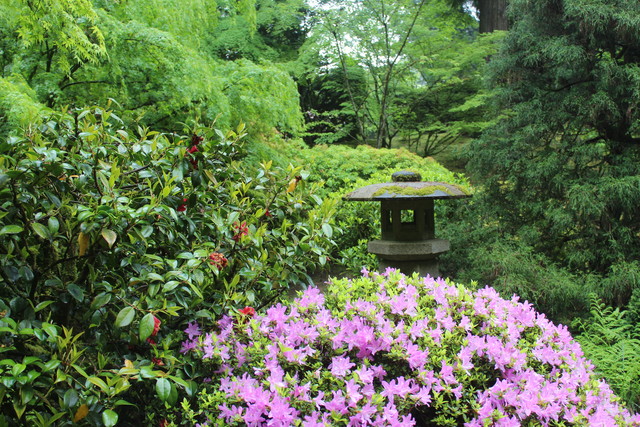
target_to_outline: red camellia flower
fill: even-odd
[[[154,316],[154,328],[151,334],[151,336],[156,336],[160,329],[161,322],[158,318]]]
[[[254,308],[247,306],[244,309],[240,310],[240,313],[244,315],[253,317],[255,314],[256,313]]]
[[[241,238],[243,236],[248,235],[248,228],[245,220],[241,223],[237,223],[239,222],[234,223],[234,227],[236,231],[236,234],[231,238],[235,241],[238,242]]]
[[[201,142],[203,141],[204,137],[200,136],[196,134],[193,134],[191,139],[191,143],[195,146],[196,146]]]
[[[187,209],[186,202],[189,200],[186,198],[183,199],[183,204],[179,205],[177,209],[178,212],[185,212]]]
[[[197,146],[204,138],[195,134],[193,134],[191,139],[192,147],[188,148],[185,154],[185,158],[187,156],[191,157],[188,159],[194,168],[194,169],[198,169],[198,161],[193,156],[189,156],[191,155],[199,150]]]
[[[169,424],[168,420],[166,419],[161,419],[159,423],[159,427],[167,427]]]
[[[209,262],[217,268],[220,269],[225,268],[228,264],[228,260],[220,253],[216,252],[209,254]]]
[[[164,362],[159,358],[153,357],[152,359],[152,363],[157,366],[164,366]]]

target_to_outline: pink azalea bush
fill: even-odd
[[[251,318],[240,316],[222,318],[217,331],[204,333],[194,323],[189,326],[182,352],[195,352],[210,368],[210,387],[200,395],[196,406],[183,402],[184,416],[194,424],[209,425],[331,426],[336,425],[363,426],[463,425],[467,426],[570,425],[610,426],[615,425],[640,425],[640,416],[629,413],[605,383],[593,374],[593,367],[564,326],[556,326],[525,302],[502,299],[491,287],[474,292],[441,279],[408,277],[389,269],[385,274],[363,272],[363,277],[355,280],[333,280],[325,295],[315,288],[308,289],[288,307],[278,304]]]

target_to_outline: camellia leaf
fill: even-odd
[[[67,285],[67,290],[71,296],[79,302],[82,302],[84,299],[84,292],[77,284],[71,283]]]
[[[0,235],[9,234],[15,234],[19,233],[24,230],[21,226],[15,225],[9,225],[2,227],[0,230]]]
[[[73,420],[74,422],[78,422],[85,418],[88,414],[89,413],[89,409],[87,405],[86,404],[82,404],[78,409],[75,414]]]
[[[166,401],[169,397],[171,392],[171,383],[165,378],[159,378],[156,383],[156,392],[158,396],[162,401]]]
[[[69,389],[64,393],[63,400],[64,406],[68,408],[74,407],[78,400],[78,394],[75,389]]]
[[[139,331],[139,337],[141,341],[143,341],[150,337],[154,329],[154,317],[152,313],[148,313],[140,320]]]
[[[50,239],[51,235],[51,234],[48,228],[42,224],[38,223],[33,223],[32,226],[33,229],[36,233],[39,236],[44,239]]]
[[[86,253],[88,249],[90,241],[90,236],[82,232],[80,232],[78,236],[78,246],[79,256],[84,256]]]
[[[322,229],[326,237],[331,238],[333,234],[333,230],[330,224],[326,223],[323,223],[322,225]]]
[[[111,427],[116,425],[118,420],[118,415],[115,411],[111,410],[107,410],[102,413],[102,420],[104,425],[108,427]]]
[[[103,229],[101,233],[102,236],[108,244],[110,248],[113,246],[117,238],[117,234],[113,230],[107,229]]]
[[[121,328],[129,325],[134,320],[135,314],[135,308],[129,306],[122,309],[118,314],[115,321],[115,326]]]

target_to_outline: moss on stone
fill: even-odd
[[[421,175],[417,172],[412,170],[402,170],[404,171],[399,171],[392,174],[392,182],[420,182],[422,179]]]
[[[456,196],[449,187],[442,185],[425,186],[425,187],[418,188],[407,186],[390,185],[388,186],[382,187],[375,192],[372,196],[373,198],[382,196],[387,193],[403,196],[428,196],[438,191],[441,191],[449,195]],[[456,185],[451,185],[467,196],[469,194],[467,191]]]

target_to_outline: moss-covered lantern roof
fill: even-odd
[[[471,196],[466,190],[457,185],[440,182],[421,182],[411,181],[411,178],[407,172],[403,171],[395,173],[393,177],[394,182],[386,183],[372,184],[355,190],[344,196],[342,200],[351,201],[379,201],[397,198],[406,199],[423,199],[428,198],[435,199],[458,198],[466,198]],[[415,174],[414,179],[420,179],[420,174]]]

